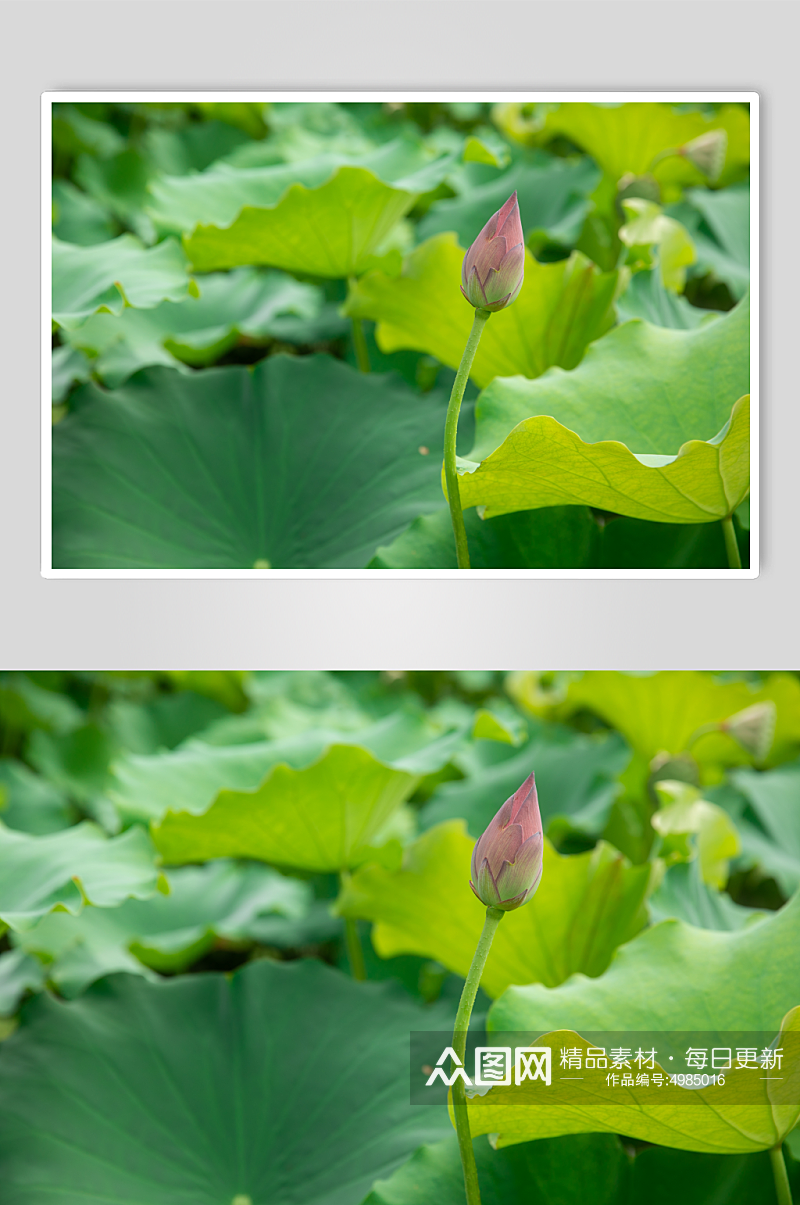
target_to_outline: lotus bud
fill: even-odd
[[[501,209],[490,218],[467,252],[463,261],[461,292],[474,308],[496,312],[511,304],[517,298],[523,283],[525,250],[516,190]]]
[[[720,724],[720,728],[738,742],[757,761],[763,761],[770,749],[774,736],[777,714],[776,704],[770,700],[753,705],[733,715]]]
[[[534,777],[532,773],[511,798],[504,803],[476,844],[472,854],[470,887],[481,903],[507,911],[520,907],[536,893],[542,875],[543,845],[542,825]]]
[[[686,158],[712,182],[716,181],[722,172],[725,160],[727,145],[727,132],[723,129],[715,129],[707,132],[691,140],[679,148],[678,153]]]

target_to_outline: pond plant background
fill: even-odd
[[[0,1170],[4,1199],[22,1205],[57,1197],[74,1205],[290,1205],[462,1205],[464,1191],[455,1135],[445,1106],[409,1105],[409,1032],[450,1029],[485,910],[469,888],[471,847],[502,803],[534,771],[545,836],[543,876],[535,897],[502,921],[487,961],[475,1024],[540,1031],[575,1026],[778,1030],[800,999],[800,680],[797,673],[190,672],[4,673],[0,680]],[[776,1201],[768,1149],[781,1144],[795,1200],[800,1189],[798,1110],[764,1110],[748,1125],[695,1108],[675,1113],[667,1136],[633,1108],[612,1133],[590,1112],[576,1134],[559,1108],[523,1109],[492,1148],[480,1125],[480,1098],[472,1125],[483,1200],[491,1205],[632,1205],[638,1201],[770,1205]]]
[[[82,569],[455,568],[456,560],[440,475],[447,398],[473,316],[459,289],[463,254],[490,216],[516,191],[526,246],[525,283],[513,306],[492,316],[475,357],[458,432],[460,485],[473,568],[723,568],[749,560],[749,116],[747,104],[217,103],[62,103],[53,105],[53,567]]]

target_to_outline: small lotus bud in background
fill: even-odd
[[[697,761],[688,753],[673,754],[663,751],[655,755],[650,763],[650,772],[647,784],[650,797],[653,803],[660,806],[657,794],[657,788],[663,781],[679,781],[698,788],[700,784],[700,770]]]
[[[765,701],[753,705],[731,716],[720,724],[721,730],[729,735],[759,762],[763,761],[770,749],[773,741],[776,723],[777,711],[775,703],[771,701]]]
[[[534,777],[532,773],[511,798],[504,803],[476,844],[473,851],[471,867],[472,879],[470,885],[475,894],[483,903],[506,911],[516,909],[529,900],[537,890],[542,875],[543,843],[542,826]]]
[[[662,199],[660,186],[654,175],[647,173],[638,176],[628,172],[619,179],[617,186],[616,204],[618,215],[625,221],[626,216],[622,207],[622,201],[631,198],[640,198],[660,204]]]
[[[722,129],[716,129],[703,134],[695,138],[678,148],[678,153],[687,159],[712,182],[718,180],[724,165],[727,146],[727,132]]]
[[[511,304],[517,297],[523,285],[525,249],[516,191],[501,209],[490,218],[465,255],[462,268],[462,294],[475,308],[496,312]]]

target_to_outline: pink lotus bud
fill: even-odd
[[[763,761],[769,751],[773,741],[776,726],[777,710],[775,703],[771,701],[765,701],[753,705],[733,715],[720,724],[721,730],[727,733],[758,761]]]
[[[467,252],[463,262],[461,292],[474,307],[494,312],[503,309],[517,298],[523,283],[525,251],[516,190],[501,209],[490,218]]]
[[[727,145],[727,135],[725,129],[716,129],[702,134],[688,142],[679,148],[679,154],[686,158],[713,183],[720,176],[725,160]]]
[[[532,773],[513,796],[504,803],[476,844],[472,856],[470,885],[475,894],[485,905],[499,908],[505,911],[518,908],[535,894],[542,875],[543,843],[542,826],[534,778]]]

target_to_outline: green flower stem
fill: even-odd
[[[362,322],[360,318],[351,315],[352,337],[356,359],[359,370],[365,373],[369,373],[371,369],[367,344]],[[356,284],[355,278],[350,278],[350,285],[353,289]]]
[[[695,730],[686,742],[686,751],[689,752],[698,741],[704,736],[713,733],[719,733],[721,730],[719,722],[710,722],[702,725]]]
[[[647,169],[648,173],[652,174],[653,170],[659,163],[668,158],[680,156],[680,150],[677,148],[669,148],[657,154],[651,161]]]
[[[732,569],[740,569],[742,566],[733,521],[732,514],[721,520],[725,539],[725,543],[729,566]]]
[[[792,1205],[792,1196],[781,1143],[770,1149],[770,1156],[775,1184],[776,1196],[778,1205]]]
[[[489,905],[486,912],[486,919],[463,989],[455,1021],[452,1047],[463,1067],[465,1056],[467,1035],[473,1007],[484,968],[496,929],[504,914],[503,910]],[[467,1205],[480,1205],[480,1193],[469,1122],[464,1081],[459,1076],[452,1085],[453,1108],[464,1179]]]
[[[458,421],[462,401],[468,378],[484,326],[490,316],[490,310],[476,309],[472,328],[455,378],[447,411],[444,441],[444,463],[446,486],[456,547],[458,569],[470,569],[469,552],[461,505],[456,462],[456,445]]]
[[[365,981],[367,977],[362,946],[358,929],[357,920],[351,917],[345,917],[345,941],[352,978],[359,981]],[[343,869],[340,873],[340,887],[344,891],[350,878],[349,871]]]

